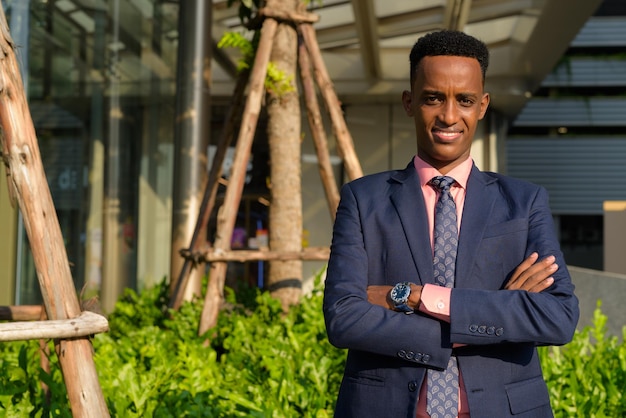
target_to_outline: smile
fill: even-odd
[[[434,130],[433,132],[433,136],[443,141],[452,141],[457,139],[462,136],[462,132],[460,131],[450,131]]]

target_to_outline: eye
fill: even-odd
[[[462,106],[469,107],[473,106],[475,102],[472,98],[468,97],[461,97],[459,100],[459,102]]]
[[[426,104],[436,104],[440,102],[440,99],[438,95],[427,95],[424,100]]]

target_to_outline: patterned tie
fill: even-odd
[[[456,206],[450,192],[451,185],[456,181],[452,178],[445,176],[437,176],[432,179],[430,183],[433,188],[441,193],[435,208],[434,233],[434,273],[437,284],[451,288],[454,287],[456,255],[457,257],[458,236]],[[428,376],[427,411],[432,418],[454,418],[458,416],[458,406],[459,374],[456,357],[451,356],[446,370],[440,372],[432,369],[428,369]]]

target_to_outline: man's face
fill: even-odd
[[[417,137],[418,156],[444,174],[446,174],[469,157],[471,145],[478,122],[485,115],[489,102],[489,95],[483,92],[482,74],[478,61],[473,58],[453,56],[429,56],[422,59],[415,71],[413,84],[410,92],[404,91],[402,97],[403,105],[407,115],[413,118]]]

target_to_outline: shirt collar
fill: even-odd
[[[442,175],[439,171],[416,155],[414,156],[414,165],[420,180],[420,183],[422,187],[428,184],[433,177]],[[473,164],[473,159],[469,157],[456,167],[451,170],[447,175],[455,179],[459,186],[466,190],[467,183]]]

